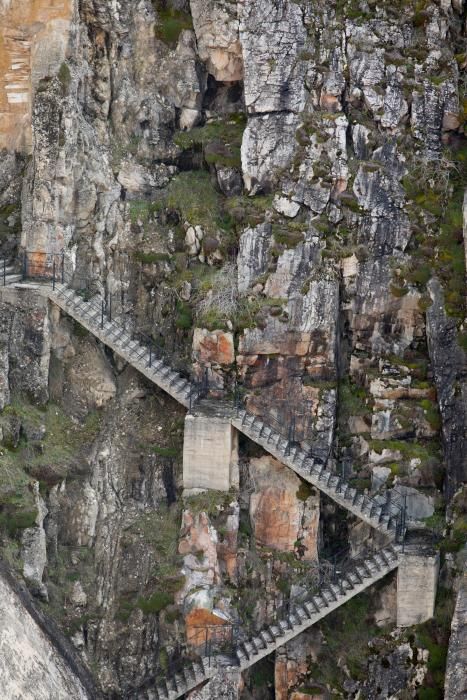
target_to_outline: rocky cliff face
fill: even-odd
[[[404,2],[271,0],[163,0],[12,3],[0,0],[0,244],[3,257],[20,260],[26,251],[41,271],[51,262],[44,253],[65,251],[65,268],[82,294],[105,293],[132,330],[150,335],[183,371],[208,380],[212,397],[230,396],[235,383],[248,408],[308,448],[315,459],[341,470],[359,488],[406,496],[411,516],[442,534],[445,507],[466,479],[465,444],[466,411],[465,238],[463,211],[465,179],[465,7],[457,0]],[[4,289],[0,301],[0,414],[4,473],[0,480],[0,524],[4,555],[73,640],[107,697],[120,697],[166,669],[185,647],[196,649],[199,623],[258,625],[312,575],[323,546],[338,550],[349,536],[355,551],[368,535],[272,459],[242,444],[239,491],[181,499],[180,461],[183,411],[36,294]],[[359,660],[336,649],[336,673],[329,672],[329,629],[323,624],[316,637],[304,636],[277,658],[276,668],[248,674],[244,697],[271,697],[274,677],[276,698],[339,692],[371,698],[378,692],[415,694],[422,683],[435,692],[442,683],[421,652],[413,674],[399,673],[393,689],[383,660],[400,669],[417,655],[417,640],[381,638],[380,625],[394,626],[394,585],[390,582],[361,614],[367,625],[353,640]],[[447,551],[461,547],[463,514],[446,522]],[[446,642],[441,623],[424,636],[425,648]],[[342,649],[348,646],[345,618],[335,618]],[[369,660],[363,651],[373,638]]]
[[[72,671],[60,651],[52,642],[48,633],[30,613],[24,600],[10,586],[6,579],[0,576],[0,608],[2,615],[2,631],[0,641],[0,665],[2,680],[2,692],[5,697],[18,697],[45,700],[51,696],[61,700],[72,697],[81,700],[93,697],[93,689],[80,679],[79,670]]]

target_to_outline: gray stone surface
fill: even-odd
[[[192,691],[188,696],[189,700],[239,700],[243,683],[241,675],[238,671],[225,669],[221,671],[208,682],[204,687]]]
[[[465,567],[460,580],[460,585],[457,597],[456,605],[452,621],[446,670],[445,691],[445,696],[446,700],[464,700],[467,696],[467,567]]]
[[[467,373],[467,364],[466,355],[458,345],[455,320],[446,314],[442,289],[437,280],[432,280],[429,285],[429,291],[433,302],[427,312],[427,338],[435,376],[439,407],[442,419],[442,439],[447,463],[446,496],[451,499],[461,483],[467,479],[467,463],[465,456],[467,450],[466,437],[467,413],[467,386],[465,380]]]
[[[18,394],[23,393],[39,403],[45,403],[48,398],[48,379],[50,356],[50,329],[47,298],[28,289],[15,289],[8,287],[0,287],[0,409],[9,403],[12,390]]]
[[[81,684],[52,644],[46,633],[39,627],[18,598],[0,575],[0,617],[2,621],[0,628],[0,672],[2,697],[6,699],[39,700],[92,700]]]

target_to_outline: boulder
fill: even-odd
[[[291,200],[288,197],[276,195],[273,201],[273,205],[277,212],[278,212],[289,218],[293,218],[296,217],[300,209],[300,204]]]
[[[193,339],[193,354],[197,361],[203,365],[209,364],[220,365],[231,365],[234,361],[234,341],[232,333],[219,330],[210,331],[202,328],[195,328]]]

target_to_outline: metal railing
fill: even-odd
[[[127,328],[125,309],[126,299],[123,289],[113,294],[107,290],[103,296],[91,288],[87,278],[67,269],[65,252],[56,253],[34,252],[28,251],[23,254],[22,265],[23,279],[38,280],[48,282],[56,294],[74,307],[75,311],[85,319],[90,326],[104,330],[107,323],[113,324],[113,328],[108,331],[112,341],[118,341],[120,349],[126,351],[135,362],[145,362],[148,369],[154,367],[157,363],[164,362],[192,384],[189,396],[190,412],[198,401],[207,395],[209,388],[207,369],[201,378],[194,377],[190,365],[181,363],[151,336],[138,330],[131,330]],[[68,289],[72,289],[77,297],[72,301],[67,294]],[[136,340],[141,346],[136,352],[131,346]]]
[[[278,605],[274,604],[272,614],[267,617],[260,626],[250,625],[246,620],[241,623],[225,623],[218,625],[200,625],[192,630],[187,640],[197,654],[210,660],[220,655],[233,656],[239,644],[247,641],[273,625],[277,624],[281,621],[288,623],[292,630],[292,624],[289,619],[291,615],[301,620],[296,608],[310,602],[312,597],[328,593],[331,600],[335,600],[335,594],[330,586],[338,587],[340,594],[344,595],[349,592],[349,587],[344,585],[346,577],[353,574],[357,580],[363,583],[364,578],[371,577],[375,574],[369,570],[365,561],[371,558],[377,551],[372,551],[352,557],[348,547],[318,562],[310,563],[310,570],[312,574],[309,580],[302,583],[307,588],[304,592],[288,598]],[[362,577],[358,572],[359,567],[364,569],[366,576]]]
[[[312,428],[306,428],[303,420],[304,414],[291,406],[290,401],[286,408],[285,413],[280,420],[273,415],[269,413],[265,416],[258,416],[267,426],[273,428],[286,442],[285,454],[288,456],[291,452],[293,447],[299,447],[306,454],[307,458],[313,459],[316,464],[320,463],[325,465],[325,461],[321,455],[316,455],[314,451],[313,442],[315,434]],[[237,415],[238,416],[240,410],[247,410],[245,391],[244,386],[239,384],[237,377],[234,382],[233,399],[233,405]],[[329,448],[328,455],[331,453]]]
[[[385,499],[381,504],[384,513],[396,518],[397,525],[396,528],[396,542],[402,545],[402,551],[404,551],[405,536],[407,525],[407,494],[400,491],[395,486],[390,489],[386,489],[381,497]],[[373,482],[373,490],[377,493],[384,486],[386,486],[386,480],[382,479],[375,479]]]
[[[27,251],[23,253],[22,265],[24,278],[48,281],[57,295],[67,298],[66,291],[68,287],[74,290],[80,300],[74,303],[68,298],[68,303],[72,303],[92,327],[98,325],[102,331],[107,321],[115,326],[109,332],[113,340],[119,340],[121,349],[126,350],[135,362],[146,361],[149,369],[158,361],[164,362],[178,372],[192,384],[189,397],[189,411],[191,412],[198,401],[208,395],[210,390],[208,371],[206,367],[201,378],[193,376],[191,365],[178,367],[173,356],[152,337],[139,331],[128,331],[126,327],[125,298],[123,291],[113,294],[107,291],[103,297],[91,289],[89,279],[80,277],[76,272],[68,270],[64,251],[56,253]],[[293,448],[300,448],[310,463],[310,473],[318,467],[327,465],[328,460],[314,453],[313,445],[306,441],[305,428],[297,429],[297,413],[289,404],[285,420],[280,421],[272,415],[260,419],[264,424],[277,432],[286,442],[285,455],[290,455]],[[406,498],[397,498],[388,492],[385,502],[372,505],[370,512],[371,518],[375,508],[382,507],[383,513],[396,519],[396,541],[403,542],[406,526]],[[236,377],[234,386],[233,399],[234,409],[238,412],[241,408],[245,408],[245,397],[242,393],[242,389]],[[335,472],[339,482],[334,486],[336,493],[343,493],[344,497],[349,485],[347,480]],[[130,346],[135,339],[144,348],[137,351],[132,350]]]
[[[22,255],[22,267],[21,272],[23,279],[44,280],[51,281],[54,287],[57,282],[65,283],[65,255],[64,251],[55,253],[39,251],[24,251]]]
[[[285,442],[284,455],[289,456],[294,448],[300,449],[304,454],[305,458],[310,460],[310,474],[314,473],[317,467],[321,467],[334,475],[338,480],[334,487],[335,493],[342,493],[344,497],[350,487],[349,480],[346,476],[344,468],[331,470],[328,465],[328,461],[314,454],[313,446],[300,438],[296,431],[296,418],[290,411],[281,422],[270,414],[266,416],[256,416],[258,420],[264,423],[264,427],[270,428],[277,432]],[[381,514],[390,516],[396,523],[396,530],[395,537],[397,543],[403,544],[406,530],[406,495],[398,492],[394,493],[386,491],[384,501],[379,502],[371,496],[373,503],[369,514],[371,519],[376,509],[382,508]],[[247,410],[245,397],[238,384],[236,379],[233,394],[233,405],[238,417],[240,410]]]

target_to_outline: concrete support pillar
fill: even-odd
[[[185,422],[183,457],[183,484],[185,490],[198,489],[208,489],[228,491],[231,486],[238,486],[238,433],[231,423],[230,414],[223,414],[222,410],[205,412],[186,415]]]
[[[418,549],[401,554],[397,577],[397,626],[406,627],[421,623],[433,617],[437,587],[439,568],[439,554],[432,551],[425,551]]]

